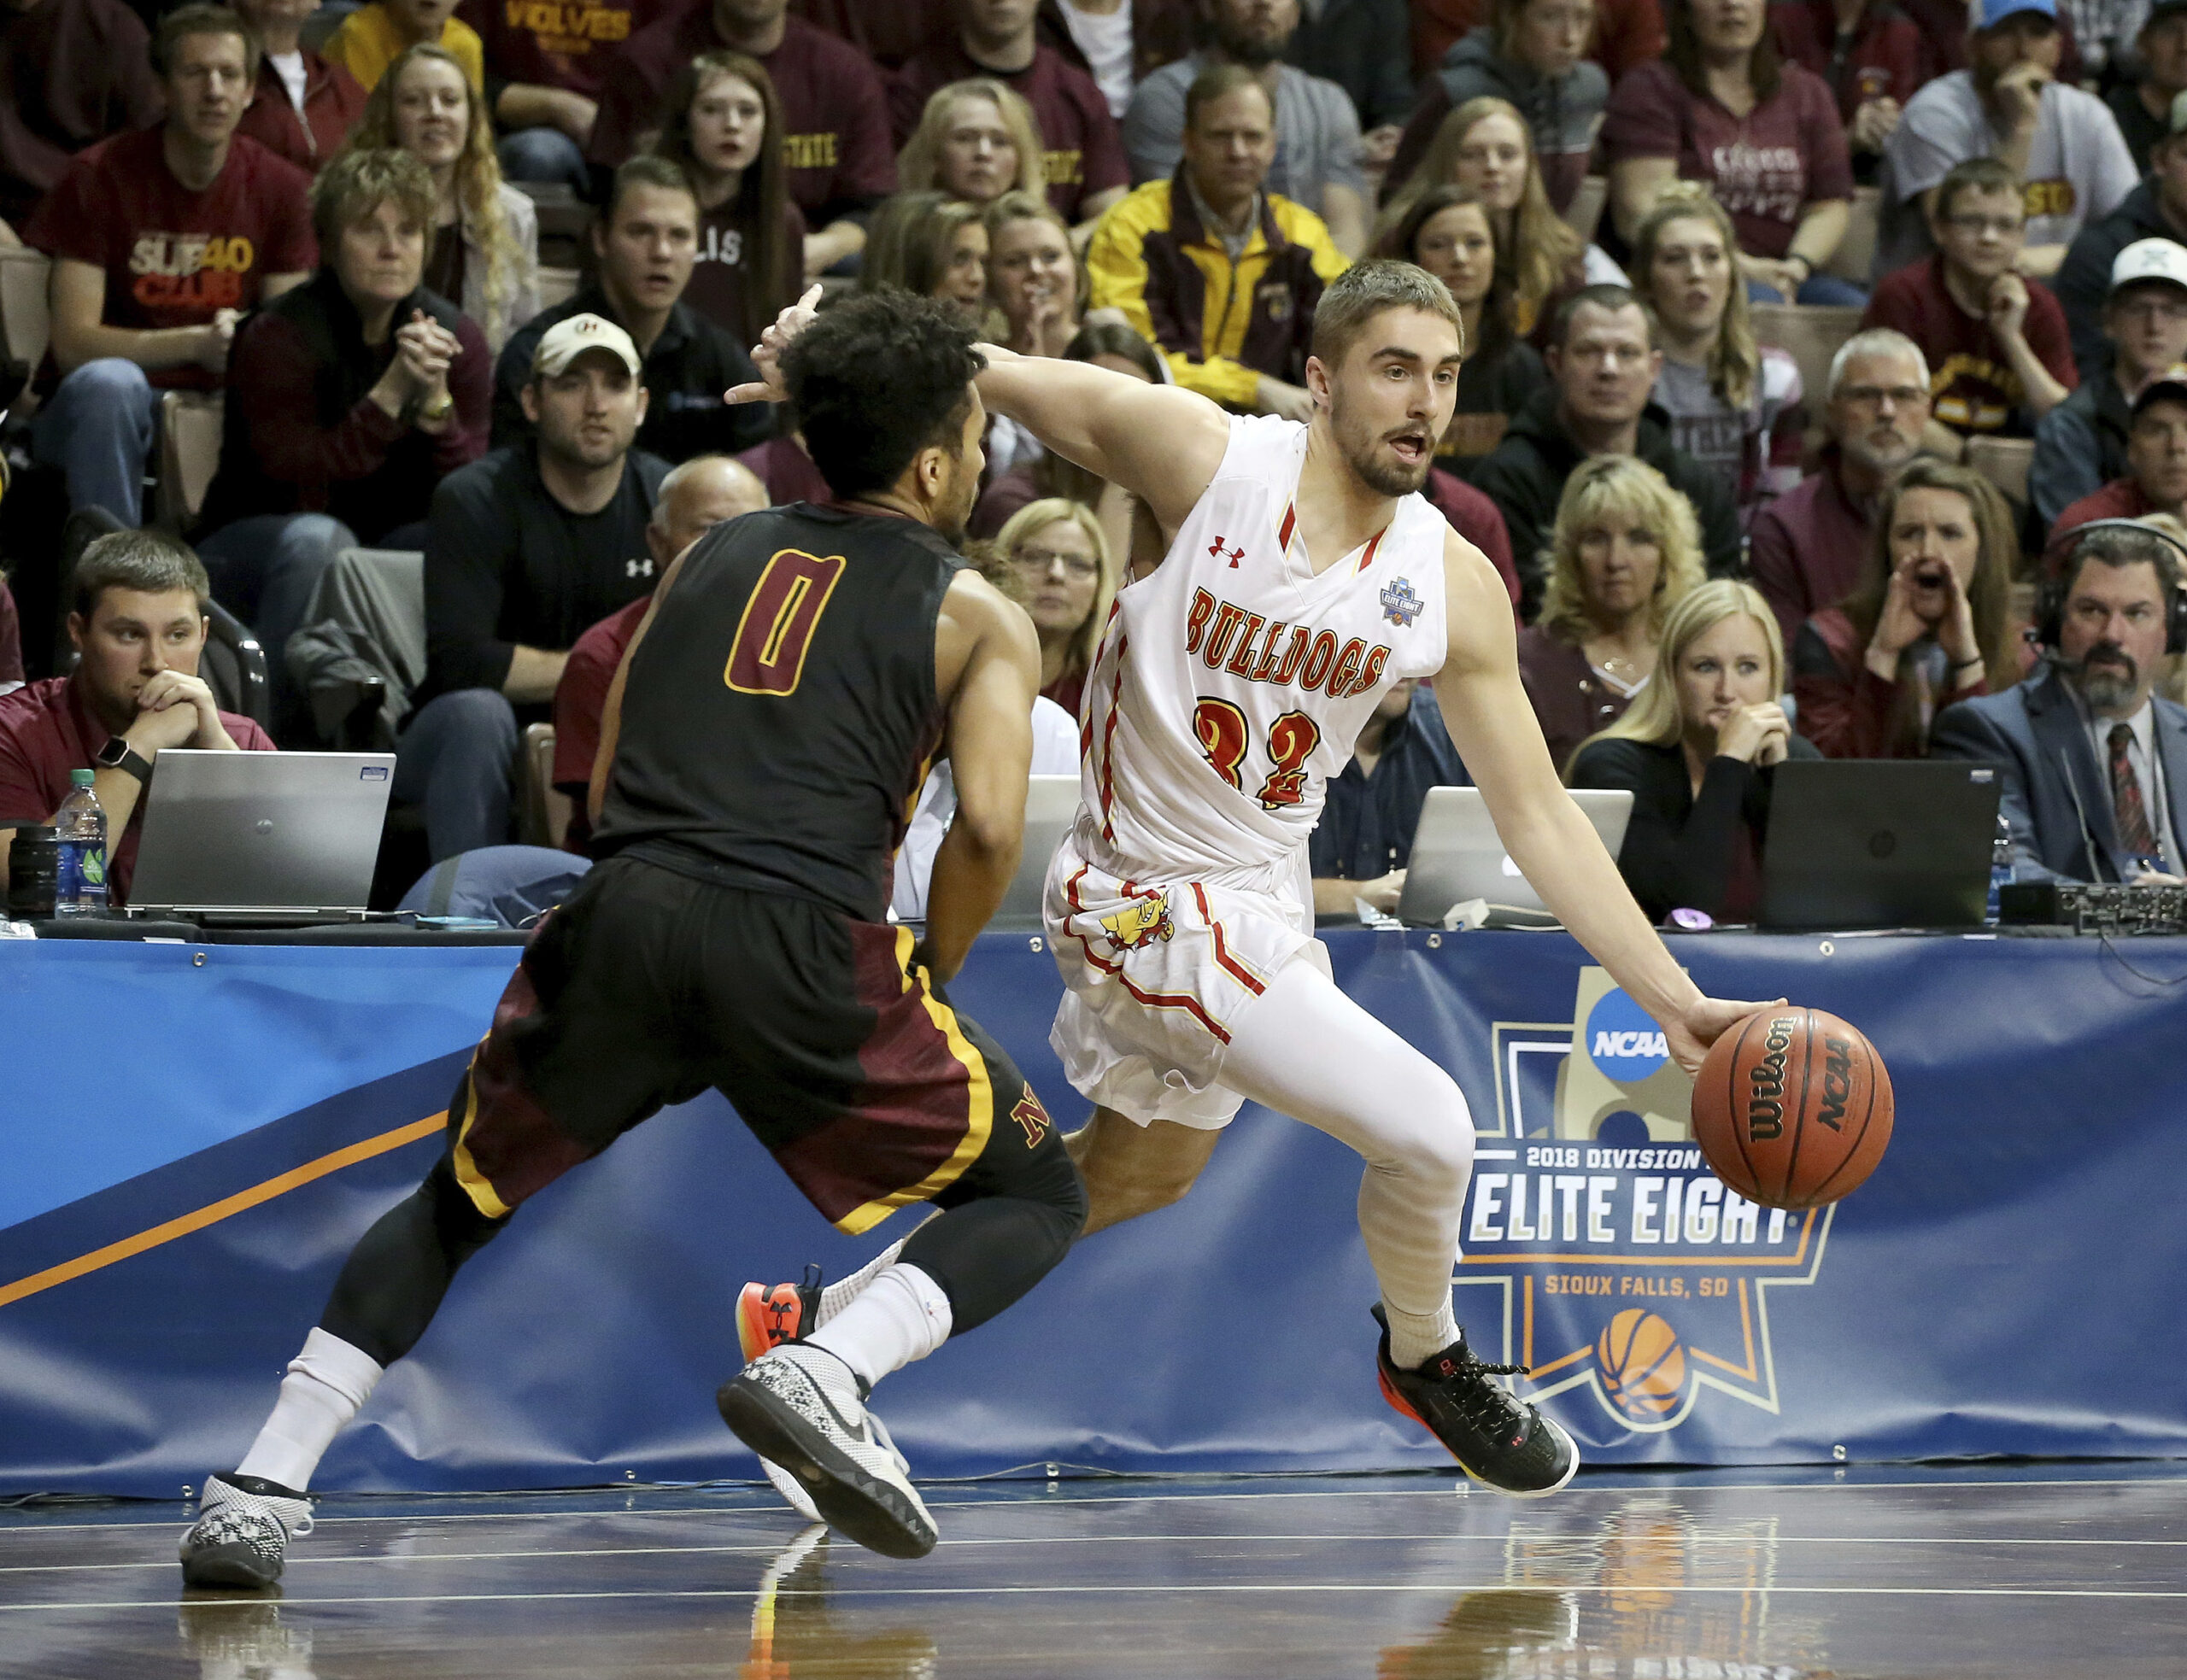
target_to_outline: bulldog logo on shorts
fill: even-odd
[[[1113,947],[1119,952],[1139,949],[1158,940],[1169,940],[1174,933],[1166,893],[1135,899],[1125,909],[1099,919]]]

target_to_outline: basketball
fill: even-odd
[[[1674,1409],[1685,1384],[1686,1358],[1674,1330],[1663,1318],[1640,1308],[1620,1310],[1601,1332],[1596,1352],[1604,1385],[1611,1398],[1638,1420],[1649,1421]]]
[[[1711,1169],[1730,1190],[1765,1207],[1798,1210],[1833,1203],[1863,1183],[1882,1156],[1892,1133],[1893,1098],[1890,1079],[1880,1057],[1857,1027],[1821,1010],[1791,1007],[1756,1012],[1726,1032],[1713,1044],[1696,1078],[1691,1112],[1694,1135]]]

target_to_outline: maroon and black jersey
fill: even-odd
[[[870,924],[883,922],[895,851],[941,735],[946,714],[935,694],[935,642],[941,600],[962,561],[939,535],[907,518],[803,504],[749,514],[714,530],[692,549],[630,663],[614,761],[594,855],[624,853],[715,883],[818,900]]]

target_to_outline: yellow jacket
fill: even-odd
[[[373,0],[347,17],[322,49],[322,57],[342,65],[369,91],[397,57],[411,44],[398,29],[386,6]],[[455,57],[472,87],[483,96],[484,89],[482,38],[467,24],[452,16],[445,24],[438,44]]]
[[[1087,253],[1092,307],[1117,308],[1163,351],[1179,384],[1238,408],[1253,407],[1261,375],[1303,384],[1314,310],[1324,286],[1350,266],[1319,217],[1287,198],[1264,193],[1255,229],[1234,266],[1222,240],[1204,230],[1182,179],[1182,165],[1175,179],[1141,185],[1111,209],[1099,222]]]

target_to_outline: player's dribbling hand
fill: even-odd
[[[775,322],[763,331],[759,343],[753,348],[753,360],[761,379],[738,385],[724,393],[724,402],[732,405],[759,401],[777,402],[787,400],[788,393],[782,381],[779,363],[782,352],[817,316],[817,305],[824,292],[816,283],[794,303],[783,310]]]
[[[1740,1002],[1703,997],[1697,998],[1678,1021],[1665,1023],[1667,1045],[1672,1057],[1689,1075],[1697,1072],[1709,1049],[1723,1033],[1756,1011],[1785,1007],[1785,998],[1759,1002]]]

